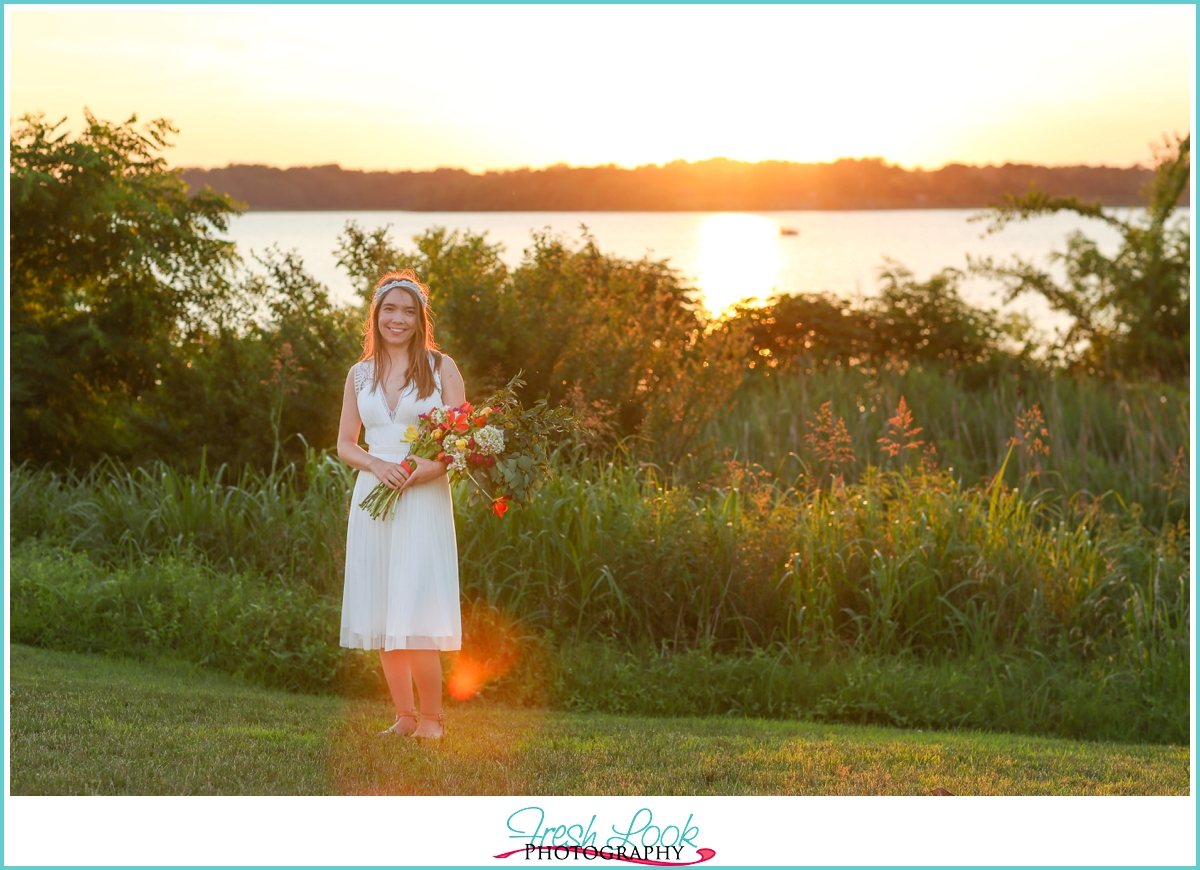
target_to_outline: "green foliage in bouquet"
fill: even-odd
[[[496,462],[472,471],[472,479],[480,490],[472,493],[472,501],[491,490],[494,511],[498,497],[522,504],[528,504],[549,473],[550,450],[559,441],[580,431],[575,412],[565,407],[551,407],[545,399],[539,399],[531,408],[523,408],[515,392],[526,384],[519,373],[502,388],[491,395],[484,405],[493,409],[489,419],[504,432],[504,449],[496,458]]]

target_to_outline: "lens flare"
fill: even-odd
[[[447,681],[447,690],[453,699],[463,701],[475,696],[489,683],[505,676],[512,668],[520,656],[521,647],[520,636],[511,618],[497,609],[483,604],[472,604],[464,608],[463,619],[464,648],[456,657]]]
[[[474,696],[487,681],[487,669],[484,663],[479,662],[460,654],[447,681],[447,688],[450,695],[457,700],[465,700]]]

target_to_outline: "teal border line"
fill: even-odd
[[[525,6],[561,6],[565,5],[612,6],[664,5],[669,6],[718,5],[732,6],[829,5],[801,0],[758,0],[754,2],[711,0],[660,0],[652,4],[629,0],[583,0],[561,3],[550,0],[523,0],[513,3],[495,0],[435,0],[431,3],[393,2],[386,0],[360,0],[354,5],[375,6],[438,5],[453,6],[481,6],[502,5]],[[957,3],[950,0],[929,0],[919,3],[907,3],[902,0],[877,0],[867,3],[840,2],[835,5],[860,6],[972,6],[976,5],[1031,6],[1049,5],[1035,0],[998,0],[992,3],[971,2]],[[1194,268],[1191,274],[1193,315],[1193,356],[1190,383],[1190,411],[1194,414],[1197,396],[1196,349],[1200,336],[1200,306],[1196,299],[1197,280]],[[229,870],[240,866],[252,870],[272,870],[302,866],[313,870],[332,866],[374,868],[380,865],[281,865],[139,865],[145,868],[187,866],[198,868],[211,867],[215,870]],[[72,4],[35,1],[31,3],[3,3],[4,10],[20,7],[24,9],[101,6],[114,6],[101,0],[78,0]],[[124,7],[154,6],[234,6],[249,5],[236,0],[216,0],[212,2],[191,4],[156,2],[152,0],[126,0],[118,5]],[[864,870],[868,868],[909,868],[921,865],[799,865],[818,870]],[[274,6],[330,6],[339,5],[318,0],[266,0],[253,5]],[[463,865],[402,865],[408,867],[429,867],[433,870],[443,870],[447,867],[493,870],[507,866],[502,860],[489,864]],[[1082,6],[1135,5],[1116,0],[1061,0],[1053,5]],[[1194,486],[1191,493],[1192,548],[1196,552],[1195,519],[1200,512],[1200,494]],[[998,865],[958,864],[954,865],[931,865],[943,870],[984,866],[999,868],[1006,867],[1034,867],[1039,865]],[[0,385],[0,392],[4,392],[4,402],[0,409],[0,424],[7,428],[9,422],[7,391]],[[1194,428],[1191,434],[1192,468],[1200,449],[1200,433]],[[1152,5],[1197,7],[1198,3],[1187,0],[1159,0]],[[931,852],[937,850],[936,814],[930,814],[930,828]],[[773,870],[784,865],[729,865],[714,863],[720,859],[719,853],[712,866],[745,866],[753,870]],[[7,347],[7,323],[0,323],[4,328],[0,333],[0,360]],[[552,861],[537,865],[546,868],[576,866],[573,861]],[[1195,576],[1196,560],[1193,559],[1191,583],[1193,607],[1192,620],[1195,625]],[[4,571],[7,578],[10,542],[6,531],[4,543]],[[1192,250],[1195,258],[1195,215],[1189,215],[1193,238]],[[1192,76],[1193,112],[1196,112],[1197,82]],[[6,233],[8,229],[7,194],[5,211],[0,220]],[[0,524],[8,520],[4,504],[0,501]],[[8,772],[9,758],[5,757],[0,763],[4,772]],[[1123,867],[1138,867],[1144,865],[1111,865],[1110,870],[1119,870]],[[5,269],[5,299],[9,294],[8,273]],[[1197,684],[1196,667],[1192,669],[1192,682],[1194,691]],[[47,865],[61,867],[72,866],[93,867],[114,865]],[[30,866],[3,864],[3,852],[0,852],[0,866]],[[1196,768],[1196,759],[1193,751],[1191,757],[1192,770]],[[0,18],[0,37],[4,36],[4,22]],[[3,845],[4,829],[0,828],[0,849]],[[1192,184],[1193,210],[1197,191]],[[1196,722],[1193,717],[1192,734],[1195,741]],[[0,800],[0,820],[2,822],[4,809]],[[1198,834],[1196,851],[1200,852],[1200,834]],[[0,322],[5,320],[4,313],[0,311]],[[1054,865],[1059,866],[1095,866],[1091,865]],[[1195,179],[1195,165],[1193,161],[1192,170]],[[1194,644],[1191,655],[1196,656]],[[5,109],[7,115],[8,107],[6,99]],[[1197,34],[1193,34],[1194,46]]]

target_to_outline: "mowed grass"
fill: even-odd
[[[838,794],[928,794],[937,786],[956,794],[1188,794],[1188,747],[1107,744],[965,732],[919,732],[880,728],[728,718],[663,719],[555,713],[471,701],[448,709],[448,737],[433,744],[374,735],[392,720],[387,703],[273,692],[183,664],[134,662],[13,645],[11,653],[11,793],[16,794]]]

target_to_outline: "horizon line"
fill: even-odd
[[[629,172],[650,168],[660,169],[679,164],[690,166],[719,162],[753,166],[764,164],[784,164],[796,166],[828,166],[843,162],[878,162],[887,168],[897,168],[907,172],[933,173],[955,166],[970,168],[1003,168],[1009,166],[1054,169],[1084,168],[1093,169],[1144,170],[1155,168],[1139,162],[1124,166],[1105,163],[1039,163],[1008,160],[1004,162],[973,163],[949,161],[931,170],[919,164],[907,166],[878,155],[856,157],[842,156],[831,160],[813,161],[802,161],[773,158],[751,161],[719,156],[697,160],[679,158],[661,163],[650,162],[630,167],[614,163],[584,165],[571,165],[563,161],[538,167],[526,165],[504,168],[490,168],[477,171],[458,166],[438,166],[430,168],[378,168],[346,167],[337,162],[302,164],[283,166],[261,162],[230,161],[224,165],[179,165],[171,168],[185,170],[213,171],[238,167],[260,167],[285,171],[295,169],[314,169],[332,167],[348,172],[375,173],[428,173],[440,171],[458,171],[478,176],[519,172],[541,172],[555,170],[616,169]]]

